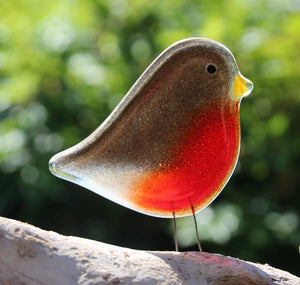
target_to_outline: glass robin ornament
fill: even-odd
[[[225,186],[233,172],[237,162],[240,148],[240,127],[239,110],[241,99],[252,91],[253,83],[241,75],[234,57],[227,47],[213,40],[202,38],[190,38],[175,43],[159,55],[140,77],[105,121],[88,137],[74,146],[53,156],[49,163],[51,172],[58,177],[71,181],[115,202],[139,212],[158,217],[173,218],[176,228],[175,217],[194,215],[212,202]],[[175,234],[176,250],[178,248]],[[197,234],[199,249],[201,248]]]

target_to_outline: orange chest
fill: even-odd
[[[233,171],[235,166],[239,151],[240,129],[238,110],[238,105],[233,108],[217,108],[209,111],[195,119],[192,125],[188,127],[176,144],[168,164],[145,174],[136,184],[132,197],[133,202],[145,210],[155,211],[174,212],[190,211],[192,204],[195,209],[200,209],[208,204],[223,188]]]

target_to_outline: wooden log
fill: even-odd
[[[63,236],[54,232],[45,231],[31,225],[5,218],[0,217],[0,285],[16,284],[45,285],[55,284],[59,285],[76,284],[88,285],[93,284],[127,285],[132,284],[197,284],[204,285],[237,284],[241,285],[246,284],[275,284],[300,285],[300,279],[287,272],[266,265],[256,264],[217,254],[193,252],[168,252],[144,251],[129,249],[81,238],[69,236]]]

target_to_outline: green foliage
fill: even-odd
[[[138,248],[160,250],[173,249],[171,221],[141,215],[119,206],[77,186],[58,179],[51,175],[48,169],[48,160],[53,154],[78,142],[89,134],[102,122],[148,65],[162,50],[175,41],[192,36],[208,37],[222,42],[232,50],[243,74],[254,82],[255,87],[253,93],[243,101],[241,106],[242,144],[240,159],[236,170],[225,190],[211,206],[197,215],[201,239],[205,250],[271,264],[299,274],[299,259],[298,248],[300,240],[299,217],[299,167],[300,141],[299,132],[300,72],[300,32],[299,2],[291,0],[249,1],[225,0],[221,1],[101,0],[55,0],[51,1],[29,0],[0,1],[0,215],[18,219],[65,234],[79,235],[110,243]],[[196,249],[191,218],[178,219],[179,241],[183,250]]]

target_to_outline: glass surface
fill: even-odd
[[[175,43],[160,55],[141,76],[108,118],[98,129],[87,138],[75,146],[54,156],[50,162],[50,169],[55,175],[78,184],[120,204],[146,214],[163,217],[182,216],[191,215],[193,207],[196,212],[208,205],[221,191],[232,174],[238,158],[240,143],[239,105],[242,98],[250,93],[253,87],[252,83],[240,74],[234,58],[230,51],[218,42],[200,38],[192,38]]]

